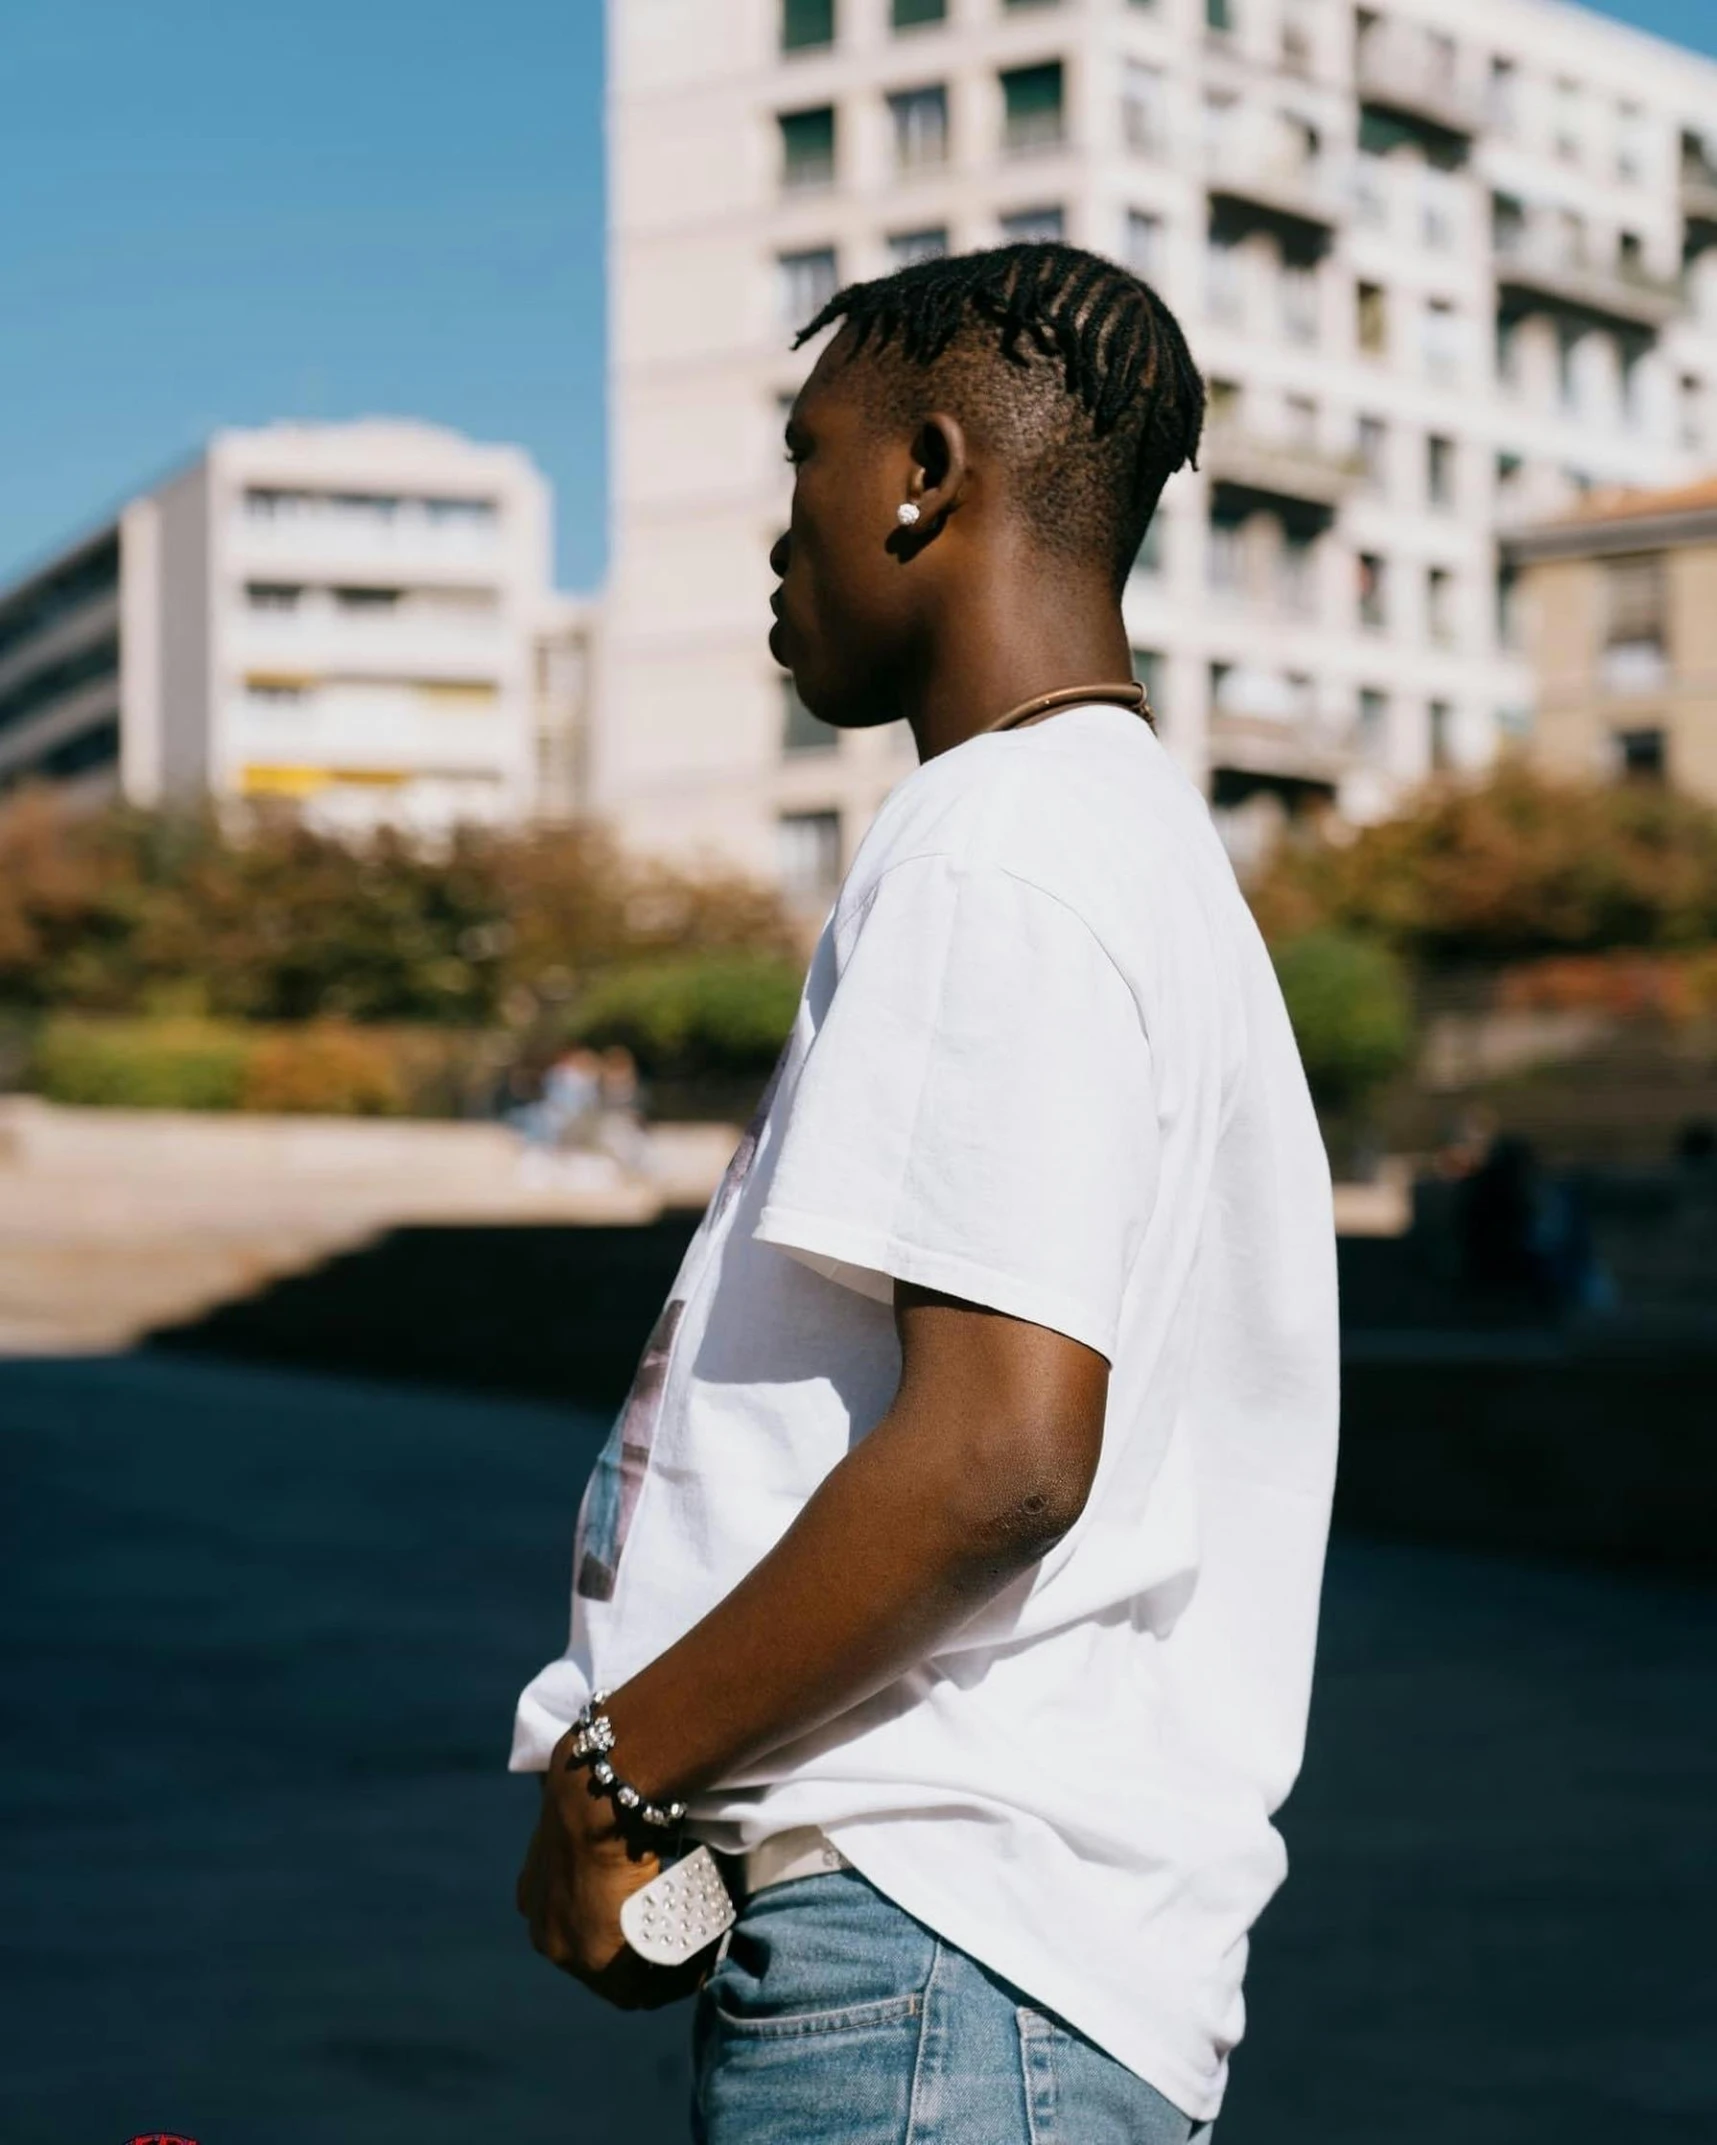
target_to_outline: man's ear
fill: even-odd
[[[919,518],[911,529],[900,532],[914,550],[933,537],[963,499],[969,472],[967,445],[960,421],[943,411],[924,417],[914,434],[910,449],[911,467],[907,496],[919,509]]]

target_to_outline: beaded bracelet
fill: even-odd
[[[571,1762],[591,1761],[591,1777],[622,1811],[654,1829],[669,1829],[683,1822],[687,1804],[678,1800],[662,1805],[645,1799],[635,1787],[617,1776],[608,1756],[615,1746],[615,1733],[604,1709],[611,1694],[604,1689],[594,1692],[572,1725]]]

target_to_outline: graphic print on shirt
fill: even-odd
[[[620,1559],[645,1479],[671,1367],[673,1346],[685,1309],[685,1297],[670,1296],[648,1338],[625,1403],[592,1473],[574,1591],[588,1600],[607,1602],[615,1595]],[[785,1049],[735,1150],[707,1212],[700,1232],[706,1239],[718,1229],[749,1175],[786,1058]]]

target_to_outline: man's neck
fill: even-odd
[[[977,735],[1015,707],[1042,694],[1087,685],[1127,683],[1131,676],[1130,648],[1119,605],[1106,587],[1003,586],[999,579],[950,608],[945,628],[937,633],[904,709],[923,762]]]

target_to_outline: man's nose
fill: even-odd
[[[777,539],[771,549],[769,556],[769,564],[772,571],[779,577],[784,578],[788,569],[790,537],[789,532],[784,531]]]

